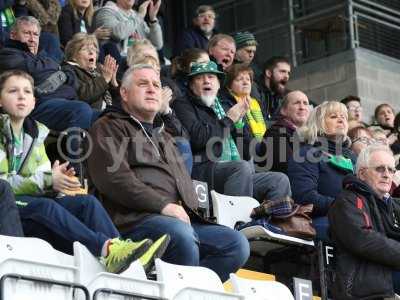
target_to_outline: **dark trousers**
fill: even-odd
[[[18,237],[24,236],[22,227],[18,210],[15,202],[15,198],[13,193],[11,187],[7,181],[0,180],[0,235],[17,236]]]
[[[61,99],[51,99],[42,101],[38,103],[31,115],[36,120],[44,124],[49,128],[56,131],[67,131],[66,152],[59,153],[66,161],[70,161],[71,164],[75,169],[78,175],[80,174],[82,155],[83,151],[81,147],[82,143],[82,136],[81,129],[86,129],[90,128],[92,124],[99,116],[100,112],[93,109],[85,102],[77,100],[69,100],[59,98]]]
[[[17,196],[19,210],[25,235],[37,237],[46,240],[59,250],[71,250],[74,241],[78,241],[87,247],[92,254],[96,256],[100,256],[103,245],[108,239],[118,237],[119,233],[101,204],[94,196],[87,195],[81,196],[67,196],[51,199],[51,198],[27,196]]]

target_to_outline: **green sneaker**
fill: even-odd
[[[143,267],[147,275],[150,271],[154,265],[154,262],[156,258],[161,258],[167,248],[168,245],[170,241],[170,236],[167,234],[165,234],[162,236],[151,245],[143,255],[139,257],[139,260]]]
[[[125,240],[120,240],[119,238],[115,238],[110,241],[109,252],[107,256],[101,259],[107,270],[109,272],[118,274],[124,271],[129,267],[131,263],[147,253],[147,251],[151,249],[152,243],[151,239],[145,239],[138,242],[134,242],[129,239]]]

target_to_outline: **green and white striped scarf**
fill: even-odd
[[[220,161],[234,161],[239,160],[241,159],[236,145],[230,133],[228,137],[224,139],[223,144],[223,149],[222,154],[220,158]],[[218,97],[216,97],[215,102],[211,107],[214,111],[216,115],[219,120],[223,119],[226,115],[225,112],[220,103]]]

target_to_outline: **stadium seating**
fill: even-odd
[[[253,208],[259,206],[259,202],[255,199],[250,197],[241,197],[224,195],[211,190],[211,195],[214,213],[218,223],[234,229],[234,227],[237,222],[247,222],[251,221],[250,215]],[[241,231],[247,238],[251,244],[252,251],[263,256],[270,251],[275,249],[289,246],[310,247],[314,247],[314,242],[301,239],[285,235],[275,233],[261,226],[253,226],[242,229]]]
[[[76,283],[77,269],[73,264],[73,257],[62,253],[52,248],[50,244],[43,240],[36,238],[28,238],[4,236],[0,236],[0,284],[1,295],[0,299],[9,300],[31,299],[50,300],[58,299],[62,300],[73,299],[89,299],[89,293],[85,287]]]
[[[156,261],[157,280],[164,283],[165,289],[163,295],[166,299],[185,300],[189,299],[194,300],[203,300],[207,299],[220,300],[244,300],[243,296],[236,294],[226,293],[222,283],[217,274],[212,270],[202,267],[183,266],[167,263],[157,258]]]
[[[74,242],[74,256],[75,262],[78,272],[78,279],[79,283],[87,287],[93,299],[105,299],[109,300],[114,299],[123,299],[123,296],[145,295],[149,299],[157,299],[161,297],[163,284],[155,281],[148,280],[141,264],[137,261],[132,263],[128,269],[119,275],[106,272],[104,267],[97,258],[92,255],[87,249],[87,248],[78,242]]]
[[[281,283],[275,281],[271,281],[248,279],[242,278],[234,274],[230,274],[230,279],[232,283],[233,291],[242,294],[246,296],[246,300],[294,300],[294,298],[290,291],[286,286]]]

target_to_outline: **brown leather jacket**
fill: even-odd
[[[151,133],[146,132],[142,124],[136,119],[121,109],[111,108],[106,111],[94,125],[89,132],[92,143],[91,154],[88,159],[89,178],[95,189],[96,196],[100,199],[117,227],[122,233],[132,229],[134,224],[150,214],[160,214],[161,210],[169,203],[175,203],[182,204],[189,211],[196,211],[197,202],[191,179],[171,135],[166,132],[162,123],[154,125],[161,125]]]

